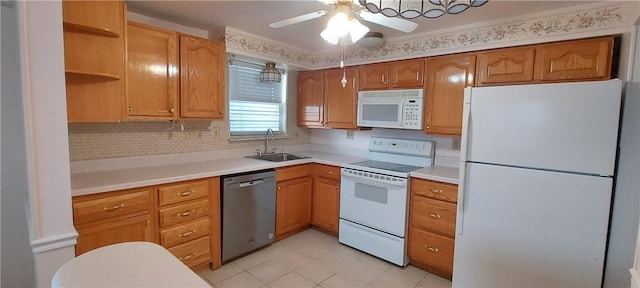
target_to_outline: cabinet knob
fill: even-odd
[[[439,194],[443,192],[443,190],[439,189],[430,189],[431,192],[437,194]]]
[[[111,211],[119,209],[124,207],[125,206],[124,203],[123,203],[110,207],[103,207],[103,211]]]
[[[432,213],[429,213],[428,216],[435,219],[439,219],[442,217],[438,214]]]
[[[133,107],[129,106],[128,109],[128,111],[133,111]]]
[[[173,109],[172,107],[169,111],[169,112],[174,113],[175,111],[174,107]]]
[[[428,125],[427,124],[426,129],[430,129],[430,125]]]
[[[336,190],[337,188],[339,191],[340,187],[341,186],[336,186]]]
[[[327,174],[333,174],[333,172],[331,171],[325,171],[327,170],[323,171]]]
[[[220,110],[219,114],[222,115],[225,113],[221,111]]]
[[[279,186],[278,185],[277,190],[281,190],[281,187]]]
[[[191,190],[188,191],[180,192],[179,191],[178,195],[181,196],[185,197],[190,195],[194,192]]]

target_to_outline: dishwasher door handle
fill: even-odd
[[[261,179],[259,180],[254,180],[240,183],[239,186],[241,188],[248,187],[256,185],[263,184],[264,182],[265,181]]]

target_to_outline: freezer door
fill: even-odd
[[[464,218],[462,234],[456,233],[453,278],[453,287],[600,287],[605,253],[612,183],[612,178],[469,163],[466,172],[464,211],[460,211]]]
[[[466,131],[467,145],[466,157],[468,161],[528,167],[602,175],[613,175],[616,153],[621,97],[621,80],[602,81],[472,88],[469,121]]]

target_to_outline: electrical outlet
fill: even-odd
[[[347,130],[346,134],[346,138],[349,139],[353,140],[354,138],[354,131],[352,130]]]
[[[196,131],[185,131],[184,134],[185,135],[185,139],[193,139],[198,138],[198,132]]]
[[[452,141],[452,150],[461,150],[461,139],[459,138],[453,138]]]
[[[218,137],[220,130],[220,128],[218,127],[213,127],[211,128],[211,132],[213,136],[214,137]]]

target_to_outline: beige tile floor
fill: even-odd
[[[313,229],[309,229],[276,243],[268,247],[224,265],[215,271],[205,270],[199,272],[200,276],[210,283],[212,287],[222,288],[231,287],[372,287],[413,287],[434,288],[451,287],[450,281],[424,271],[412,266],[401,268],[372,256],[338,243],[337,239]]]

